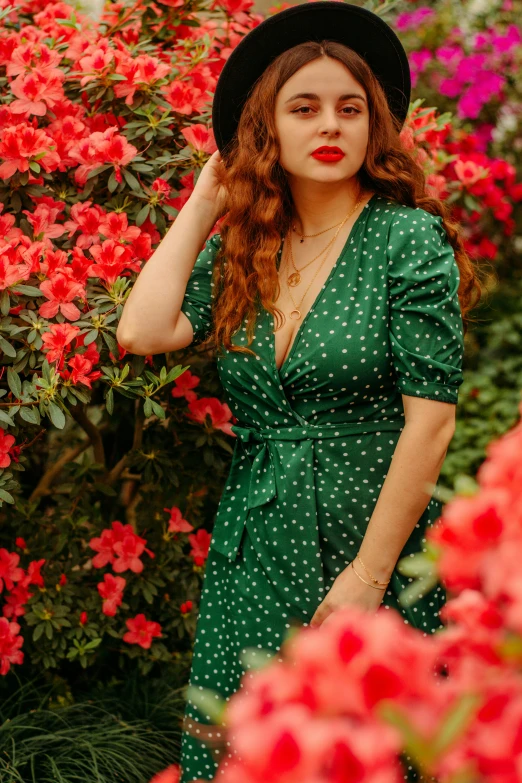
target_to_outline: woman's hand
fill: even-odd
[[[226,207],[227,192],[222,182],[226,170],[220,153],[217,149],[206,162],[199,175],[191,197],[202,199],[212,204],[217,214],[221,215],[224,211]]]
[[[376,589],[366,584],[355,574],[351,564],[338,575],[328,593],[316,610],[309,624],[312,627],[319,627],[335,611],[348,605],[354,605],[371,612],[377,612],[385,593],[385,589]],[[367,576],[362,576],[368,581]]]

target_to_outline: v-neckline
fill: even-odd
[[[354,239],[356,231],[362,219],[373,200],[377,198],[378,194],[374,193],[364,206],[352,227],[343,247],[340,252],[329,274],[307,313],[304,317],[296,333],[290,346],[290,349],[280,368],[277,369],[275,343],[275,317],[269,313],[270,317],[271,341],[270,339],[272,364],[277,377],[281,380],[283,374],[288,363],[292,357],[302,333],[304,327],[309,317],[316,307],[330,283],[337,269],[349,246]]]

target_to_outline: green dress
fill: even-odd
[[[336,578],[358,552],[405,420],[401,394],[457,404],[464,348],[462,318],[458,300],[459,270],[440,217],[375,195],[364,207],[315,302],[302,321],[290,351],[279,371],[276,366],[272,315],[260,307],[253,349],[257,357],[228,351],[216,361],[224,398],[239,422],[231,427],[237,437],[231,467],[216,515],[203,584],[194,648],[190,684],[217,691],[225,700],[237,690],[244,670],[239,657],[244,648],[258,648],[276,653],[291,626],[307,624]],[[211,326],[211,272],[221,237],[217,234],[208,239],[193,268],[181,309],[193,324],[195,342],[201,342]],[[398,596],[410,581],[395,569],[382,602],[386,608],[400,612],[405,621],[428,635],[443,627],[438,614],[447,596],[440,583],[409,609],[398,606]],[[218,763],[209,745],[183,731],[181,755],[182,783],[196,779],[213,780]],[[425,529],[441,514],[441,502],[432,497],[401,553],[401,557],[423,550]],[[188,700],[185,721],[212,722]],[[245,324],[233,337],[234,344],[247,344]],[[405,780],[415,779],[405,763]]]

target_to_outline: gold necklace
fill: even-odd
[[[319,232],[315,234],[308,235],[304,234],[301,234],[297,229],[294,224],[293,226],[292,224],[292,228],[300,237],[301,235],[300,243],[304,243],[304,238],[310,238],[318,236],[323,233],[325,233],[330,230],[339,226],[341,224],[336,224],[336,225],[324,230]]]
[[[290,256],[293,267],[295,271],[290,274],[287,279],[287,285],[296,287],[300,283],[301,279],[300,273],[316,260],[318,259],[323,252],[328,251],[331,246],[334,242],[341,228],[349,217],[357,210],[362,200],[361,194],[359,192],[359,197],[355,205],[351,211],[338,226],[338,230],[331,241],[321,250],[319,254],[306,264],[299,269],[295,265],[293,256],[291,238],[290,239]],[[309,236],[316,236],[314,235],[306,235]]]
[[[294,306],[294,308],[290,313],[290,317],[297,321],[303,316],[299,308],[303,301],[314,280],[327,258],[331,247],[331,243],[323,260],[316,271],[304,293],[302,298],[298,305],[296,303],[292,296],[288,282],[288,277],[287,280],[287,290]],[[334,239],[336,238],[344,224],[353,212],[353,211],[343,219],[336,232]],[[290,254],[293,262],[291,243],[290,241]],[[286,263],[288,268],[288,257],[287,255]]]

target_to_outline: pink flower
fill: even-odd
[[[53,318],[59,310],[64,317],[72,321],[80,319],[81,313],[77,306],[72,303],[72,300],[78,297],[84,298],[86,294],[82,284],[73,280],[67,275],[62,272],[58,272],[51,280],[44,280],[40,285],[40,289],[42,293],[49,301],[40,306],[39,311],[40,315],[45,318]]]
[[[0,617],[0,675],[5,676],[9,671],[11,664],[22,664],[24,659],[24,654],[20,649],[23,644],[23,637],[18,635],[20,630],[20,625],[15,622],[10,622],[4,617]]]
[[[35,71],[26,75],[21,75],[11,82],[10,89],[17,98],[10,105],[11,111],[16,114],[23,114],[27,117],[32,114],[39,116],[44,116],[49,108],[53,108],[55,103],[65,98],[62,83],[65,75],[60,71],[55,69],[51,72],[43,73]]]
[[[92,205],[92,201],[87,201],[83,203],[79,202],[73,205],[71,209],[71,220],[66,221],[63,225],[66,230],[69,231],[69,238],[77,231],[81,231],[76,242],[77,246],[83,249],[89,248],[93,243],[97,243],[99,240],[101,222],[105,216],[104,210],[98,204]]]
[[[23,568],[17,567],[21,557],[16,553],[10,553],[6,548],[0,548],[0,594],[3,590],[4,584],[8,590],[12,590],[14,586],[14,583],[20,581],[24,576]]]
[[[133,618],[126,620],[126,624],[129,630],[123,637],[123,641],[133,644],[137,644],[145,649],[149,649],[152,643],[152,639],[158,637],[162,636],[160,623],[152,621],[147,621],[144,614],[140,613]]]
[[[172,765],[153,776],[149,783],[179,783],[181,771],[179,765]]]
[[[206,423],[206,416],[210,417],[211,426],[215,429],[219,429],[229,435],[235,436],[232,430],[232,423],[230,420],[232,417],[232,413],[229,407],[226,403],[222,403],[215,397],[207,398],[203,398],[205,397],[189,401],[187,417],[202,424]]]
[[[8,467],[11,463],[11,458],[9,452],[15,442],[15,437],[6,433],[1,427],[0,430],[0,468],[4,468]]]
[[[102,612],[108,616],[115,616],[117,609],[121,604],[123,599],[123,591],[127,582],[123,577],[115,576],[108,573],[104,575],[104,581],[97,584],[98,591],[103,600]]]
[[[183,518],[181,510],[178,507],[174,506],[171,508],[163,508],[164,511],[170,514],[170,518],[168,522],[168,532],[191,532],[194,528],[188,521]]]
[[[43,344],[42,349],[47,355],[48,362],[60,362],[66,348],[78,334],[81,330],[77,326],[67,323],[57,324],[52,322],[48,332],[42,333],[41,337]]]
[[[174,386],[172,387],[171,394],[173,398],[179,398],[184,397],[189,403],[197,399],[197,394],[191,390],[200,384],[200,378],[186,369],[183,373],[174,380]]]
[[[196,150],[211,153],[215,152],[217,148],[214,138],[213,131],[202,124],[194,124],[181,130],[181,133],[186,140],[188,144]]]
[[[52,140],[44,130],[34,128],[24,123],[18,126],[13,125],[3,129],[0,140],[0,158],[4,161],[0,166],[0,177],[5,178],[11,177],[15,172],[25,172],[29,170],[29,163],[35,161],[47,172],[53,171],[58,167],[60,160],[54,149]]]
[[[85,354],[76,354],[67,362],[72,369],[70,373],[66,372],[61,373],[65,380],[70,379],[74,385],[81,383],[92,389],[92,381],[94,381],[101,377],[101,371],[96,370],[92,371],[93,363]]]
[[[204,563],[208,556],[209,548],[211,540],[211,534],[203,529],[199,529],[196,534],[189,534],[188,539],[191,545],[190,555],[193,557],[195,565],[200,566]]]

